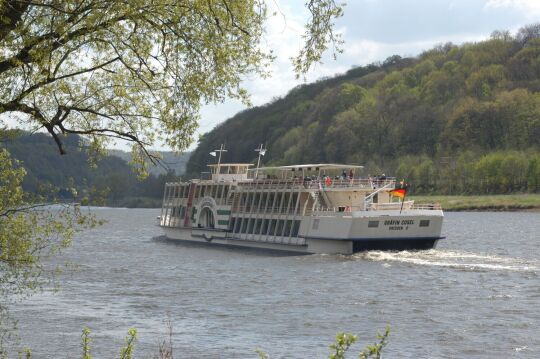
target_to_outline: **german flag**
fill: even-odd
[[[407,192],[406,188],[397,188],[399,189],[395,189],[389,192],[392,196],[398,197],[402,199],[404,199],[406,195]]]

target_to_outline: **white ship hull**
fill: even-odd
[[[301,223],[298,237],[279,237],[260,234],[234,233],[224,230],[216,229],[163,227],[166,237],[173,240],[196,242],[211,245],[254,248],[308,254],[324,253],[329,254],[350,254],[361,251],[372,250],[418,250],[434,248],[440,237],[443,218],[443,213],[439,210],[430,210],[423,213],[411,213],[395,211],[352,212],[338,217],[334,215],[304,217]],[[429,225],[425,227],[420,227],[420,221],[429,221]],[[379,226],[374,227],[377,221]]]

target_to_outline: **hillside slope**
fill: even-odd
[[[30,193],[44,195],[48,197],[55,197],[61,200],[74,200],[97,205],[128,206],[158,206],[163,193],[164,183],[177,177],[173,172],[157,176],[151,175],[143,181],[139,181],[132,169],[124,160],[116,156],[105,156],[97,161],[96,166],[91,166],[88,153],[80,146],[80,138],[74,135],[66,137],[64,141],[67,153],[63,156],[59,155],[53,139],[48,135],[41,133],[32,134],[21,132],[0,141],[0,147],[5,147],[14,159],[21,161],[20,165],[27,171],[23,181],[23,188]]]
[[[420,191],[459,192],[503,192],[539,189],[535,184],[528,184],[540,166],[535,162],[540,148],[540,23],[522,28],[514,37],[507,32],[495,32],[488,41],[461,45],[445,44],[427,51],[415,58],[390,57],[384,63],[355,68],[343,75],[294,88],[285,97],[267,105],[243,111],[203,136],[187,167],[188,173],[198,174],[209,160],[208,153],[224,142],[228,148],[227,161],[254,161],[256,154],[253,150],[262,142],[269,148],[265,163],[280,164],[319,162],[335,162],[358,163],[366,166],[366,173],[386,172],[413,179]],[[500,167],[502,161],[517,163],[519,168],[507,168],[504,173],[488,173],[491,166]],[[484,186],[488,176],[498,176],[496,181],[512,175],[505,186]],[[453,177],[459,171],[459,177]]]

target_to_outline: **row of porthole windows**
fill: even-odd
[[[289,220],[267,219],[244,218],[240,217],[232,217],[230,221],[230,230],[237,233],[257,234],[290,237],[288,236],[297,237],[298,235],[301,220]]]

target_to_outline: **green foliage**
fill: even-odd
[[[348,333],[341,332],[336,335],[335,339],[335,343],[331,344],[329,347],[331,352],[328,359],[345,359],[345,354],[349,347],[357,341],[358,337],[355,335]]]
[[[252,162],[255,158],[253,149],[263,142],[269,149],[264,159],[266,165],[278,164],[334,162],[357,163],[364,165],[366,174],[391,173],[407,179],[417,193],[506,193],[514,191],[538,190],[535,162],[531,162],[540,152],[540,25],[534,24],[520,30],[516,36],[499,31],[488,40],[459,46],[448,44],[438,46],[414,58],[405,59],[395,55],[381,63],[353,69],[342,75],[295,88],[286,96],[267,105],[241,112],[203,136],[196,151],[191,156],[187,169],[191,175],[198,175],[208,162],[208,153],[224,142],[228,148],[227,162]],[[506,158],[496,162],[502,166],[496,171],[479,160],[495,152]]]
[[[54,256],[71,244],[71,240],[76,232],[95,226],[98,222],[93,216],[83,213],[79,206],[57,204],[45,202],[46,198],[26,195],[21,185],[26,172],[16,160],[12,160],[7,150],[0,148],[0,357],[3,353],[3,331],[9,329],[6,321],[8,305],[22,296],[30,295],[52,280],[59,267],[50,269],[43,264],[43,260]]]
[[[47,135],[38,133],[31,135],[23,132],[19,132],[1,145],[10,151],[11,155],[19,160],[19,164],[26,172],[22,184],[22,189],[28,193],[41,194],[50,200],[57,199],[61,201],[73,201],[80,202],[84,205],[107,205],[127,207],[159,207],[165,182],[177,180],[177,176],[171,172],[147,176],[144,180],[138,180],[129,165],[122,159],[115,156],[104,156],[94,162],[98,165],[94,167],[89,165],[89,155],[80,144],[80,138],[76,136],[69,136],[65,138],[65,147],[69,154],[65,156],[59,156],[56,151],[53,142]],[[169,155],[168,160],[174,160]]]
[[[14,113],[29,127],[46,129],[53,138],[61,153],[65,153],[63,134],[78,134],[87,138],[93,151],[100,154],[107,144],[116,139],[131,141],[134,145],[132,160],[143,176],[146,171],[146,158],[151,155],[147,150],[158,138],[177,150],[185,149],[192,140],[202,104],[235,98],[249,104],[249,96],[240,83],[248,74],[266,76],[273,57],[271,49],[265,50],[260,46],[268,16],[266,2],[257,0],[233,1],[194,0],[183,2],[132,0],[128,2],[89,0],[64,0],[51,6],[39,3],[5,0],[0,2],[0,18],[3,22],[0,33],[0,113]],[[339,53],[340,38],[333,30],[334,20],[342,15],[343,5],[331,0],[310,0],[305,3],[311,15],[304,35],[305,45],[292,62],[298,75],[305,73],[330,45]]]
[[[335,338],[335,342],[329,346],[330,352],[329,359],[345,359],[346,353],[353,344],[357,342],[358,338],[357,336],[350,333],[339,332]],[[381,358],[382,349],[388,344],[388,337],[390,333],[390,328],[388,325],[383,334],[377,332],[377,342],[371,345],[367,345],[359,355],[359,359],[366,359],[370,358],[379,359]],[[258,348],[255,350],[260,359],[269,359],[269,356],[265,352]]]
[[[125,347],[122,348],[120,352],[120,359],[132,359],[134,350],[134,347],[136,339],[137,334],[137,330],[133,328],[132,328],[128,330],[128,334],[125,339]]]
[[[269,356],[262,350],[258,348],[254,351],[258,354],[259,358],[260,359],[269,359]]]
[[[90,354],[90,344],[91,340],[90,335],[91,332],[89,328],[85,327],[82,331],[81,339],[82,353],[82,359],[90,359],[92,358]]]
[[[391,327],[387,326],[384,333],[382,334],[378,332],[377,337],[378,342],[371,345],[367,345],[363,352],[360,353],[359,358],[362,359],[366,359],[370,358],[379,359],[381,358],[382,349],[388,344],[388,337],[390,333],[390,328]]]

